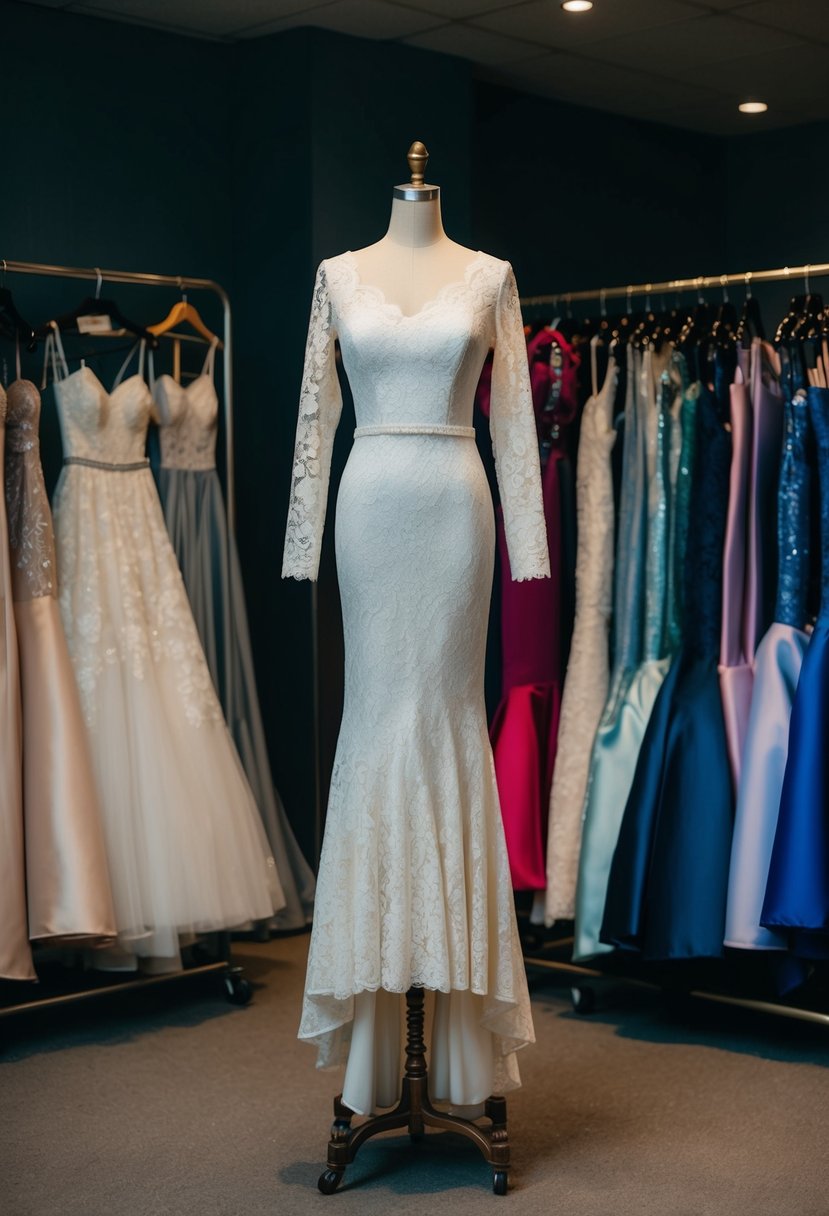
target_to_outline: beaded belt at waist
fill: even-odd
[[[469,426],[446,424],[430,424],[386,424],[357,427],[354,432],[354,439],[366,436],[391,434],[432,435],[444,435],[460,437],[475,438],[475,427]]]
[[[147,468],[150,462],[148,458],[144,458],[138,461],[125,463],[114,463],[99,461],[92,459],[71,456],[64,458],[64,465],[77,465],[114,472],[130,472]]]

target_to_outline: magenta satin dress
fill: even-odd
[[[768,347],[757,338],[749,351],[738,351],[739,364],[730,393],[732,440],[733,444],[728,517],[724,557],[723,606],[719,673],[731,773],[735,792],[738,788],[752,697],[756,648],[773,617],[773,578],[776,522],[776,484],[782,438],[783,406],[779,386],[769,362]]]
[[[546,828],[556,749],[563,678],[562,629],[562,601],[563,543],[561,513],[561,465],[569,456],[565,431],[577,412],[577,370],[581,359],[560,332],[543,329],[528,342],[532,391],[542,462],[542,491],[552,578],[548,580],[512,582],[501,510],[497,511],[497,532],[501,569],[502,640],[502,695],[490,728],[490,733],[513,887],[517,890],[544,890],[546,886]],[[484,381],[478,399],[483,412],[488,413],[488,390]]]

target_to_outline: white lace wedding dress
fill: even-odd
[[[495,537],[493,504],[471,427],[474,393],[487,350],[494,345],[491,424],[511,567],[517,580],[550,575],[525,342],[511,266],[479,251],[469,263],[463,281],[448,285],[412,316],[361,281],[351,252],[323,261],[316,277],[300,404],[283,576],[316,579],[324,523],[332,446],[342,405],[334,355],[337,337],[354,397],[358,426],[338,495],[335,539],[345,638],[345,703],[331,786],[299,1037],[318,1044],[318,1067],[348,1062],[343,1093],[346,1105],[361,1113],[394,1102],[400,1086],[400,996],[413,984],[437,992],[432,1040],[432,1096],[467,1106],[520,1084],[515,1052],[534,1037],[484,707],[483,670]]]
[[[153,397],[139,370],[108,391],[86,365],[69,373],[56,330],[49,340],[65,459],[54,502],[60,608],[88,730],[101,804],[120,946],[124,957],[105,961],[129,966],[131,955],[177,960],[179,935],[235,927],[271,917],[285,902],[259,815],[213,687],[144,450]]]
[[[550,927],[556,920],[574,918],[584,805],[593,743],[607,697],[610,676],[608,640],[612,605],[614,515],[611,452],[616,437],[613,414],[618,372],[616,362],[611,357],[601,391],[596,384],[596,353],[592,347],[593,394],[584,407],[580,429],[577,468],[577,503],[578,537],[575,619],[561,707],[556,764],[552,783],[548,827],[545,922]]]

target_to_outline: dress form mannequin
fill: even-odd
[[[423,183],[423,171],[428,155],[422,143],[414,143],[407,156],[412,172],[412,183],[394,187],[391,215],[387,232],[380,240],[352,253],[362,282],[378,289],[389,304],[397,305],[404,315],[412,315],[433,299],[446,285],[462,280],[467,267],[477,252],[449,239],[442,225],[439,187]]]

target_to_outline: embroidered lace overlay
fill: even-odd
[[[614,512],[611,453],[616,436],[612,421],[619,367],[611,359],[602,390],[587,402],[582,413],[577,468],[578,544],[576,574],[576,614],[561,708],[557,753],[551,793],[548,838],[545,920],[549,926],[559,919],[573,919],[582,829],[582,817],[593,741],[607,697],[609,682],[609,631],[612,601]]]
[[[14,599],[18,601],[57,595],[55,554],[52,521],[40,460],[38,433],[41,401],[37,387],[30,381],[17,380],[8,389],[8,408],[6,428],[5,488]]]
[[[349,1055],[352,1025],[360,1022],[359,993],[404,993],[413,983],[444,994],[466,993],[463,1036],[477,1067],[452,1067],[446,1095],[456,1102],[478,1102],[492,1089],[508,1089],[520,1083],[513,1052],[534,1038],[484,709],[483,672],[495,536],[492,500],[477,448],[469,439],[475,390],[487,351],[494,345],[491,422],[512,572],[519,579],[550,576],[526,349],[515,281],[510,265],[479,252],[469,262],[462,280],[446,286],[417,312],[406,316],[376,288],[362,283],[352,253],[324,261],[316,278],[301,393],[283,576],[317,577],[334,432],[342,409],[333,348],[337,337],[354,397],[358,432],[339,488],[335,537],[345,636],[345,703],[332,780],[299,1037],[317,1042],[320,1066],[344,1062]],[[382,1031],[379,1003],[370,1039],[379,1044]],[[343,1094],[349,1103],[351,1058]]]
[[[224,722],[149,468],[114,473],[111,465],[136,465],[143,459],[152,398],[141,375],[129,376],[108,393],[92,370],[85,366],[57,381],[54,388],[66,456],[89,462],[64,466],[54,500],[60,610],[85,717],[102,808],[120,945],[140,955],[177,956],[179,934],[229,928],[269,917],[285,902],[256,805]]]

